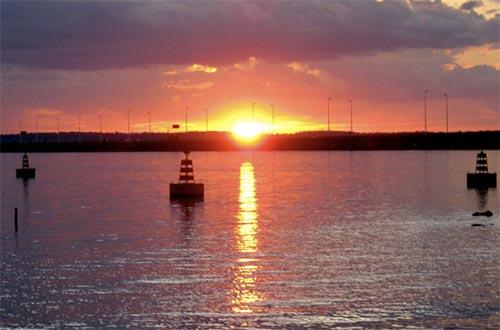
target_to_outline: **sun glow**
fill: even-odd
[[[264,133],[266,126],[260,123],[254,122],[240,122],[233,126],[232,131],[234,136],[239,140],[245,142],[250,142],[254,141],[260,137]]]

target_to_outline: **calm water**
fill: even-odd
[[[500,325],[499,195],[497,189],[481,193],[465,188],[465,172],[474,167],[475,151],[401,151],[396,152],[320,152],[192,153],[196,177],[205,183],[206,201],[192,205],[169,203],[168,185],[178,174],[180,153],[105,153],[31,154],[30,161],[37,169],[37,178],[26,183],[15,179],[15,169],[21,162],[20,154],[1,154],[1,284],[0,327],[131,327],[216,328],[241,327],[273,328],[390,327],[451,327],[496,328]],[[20,211],[18,236],[14,236],[13,209],[16,205]],[[471,217],[473,211],[489,209],[495,214],[490,218]],[[499,151],[489,151],[490,168],[498,168]],[[485,227],[470,227],[474,223],[483,223]]]

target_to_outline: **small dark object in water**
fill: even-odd
[[[14,219],[15,233],[17,236],[18,228],[18,209],[19,208],[15,207],[14,212]]]
[[[483,216],[490,217],[494,214],[489,210],[482,212],[475,212],[471,215],[474,216]]]
[[[478,223],[474,223],[470,225],[472,226],[470,227],[485,227],[485,225],[483,224]]]
[[[22,160],[22,168],[16,169],[16,178],[21,178],[25,180],[27,179],[34,178],[35,176],[35,168],[30,168],[29,166],[29,162],[28,157],[26,153],[24,153]]]

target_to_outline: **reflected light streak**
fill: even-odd
[[[258,227],[257,220],[257,202],[256,197],[253,165],[247,161],[240,166],[240,192],[239,196],[240,210],[238,215],[237,236],[237,248],[239,252],[257,252],[257,240],[256,235]]]
[[[236,231],[236,247],[237,251],[244,254],[258,252],[258,241],[257,237],[258,225],[257,203],[253,164],[246,162],[240,166],[240,192],[239,196],[240,210],[238,216],[238,221]],[[231,302],[233,311],[239,313],[252,313],[253,311],[251,304],[262,300],[262,296],[255,288],[257,280],[256,272],[259,268],[257,259],[245,257],[237,259],[238,265],[236,268]]]

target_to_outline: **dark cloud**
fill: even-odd
[[[469,10],[473,10],[479,7],[483,6],[483,2],[479,0],[470,0],[472,1],[468,1],[464,2],[461,6],[461,9],[464,10],[468,11]]]
[[[348,57],[326,63],[320,68],[343,81],[346,92],[357,93],[359,97],[369,100],[390,102],[414,100],[426,89],[430,90],[429,98],[441,98],[444,92],[455,97],[495,100],[498,105],[499,71],[493,67],[486,65],[480,65],[469,67],[464,67],[454,64],[453,56],[443,52],[437,53],[431,50],[419,50],[417,51],[404,51],[397,53],[382,53],[375,56],[352,58]]]
[[[431,48],[442,49],[472,46],[499,41],[498,17],[488,20],[474,13],[454,9],[439,2],[402,2],[334,1],[190,2],[117,2],[113,1],[91,2],[47,2],[1,1],[1,61],[5,63],[37,68],[78,69],[89,70],[132,67],[165,64],[205,63],[219,65],[238,62],[252,56],[274,62],[291,61],[324,60],[347,55],[356,55],[401,49]]]

